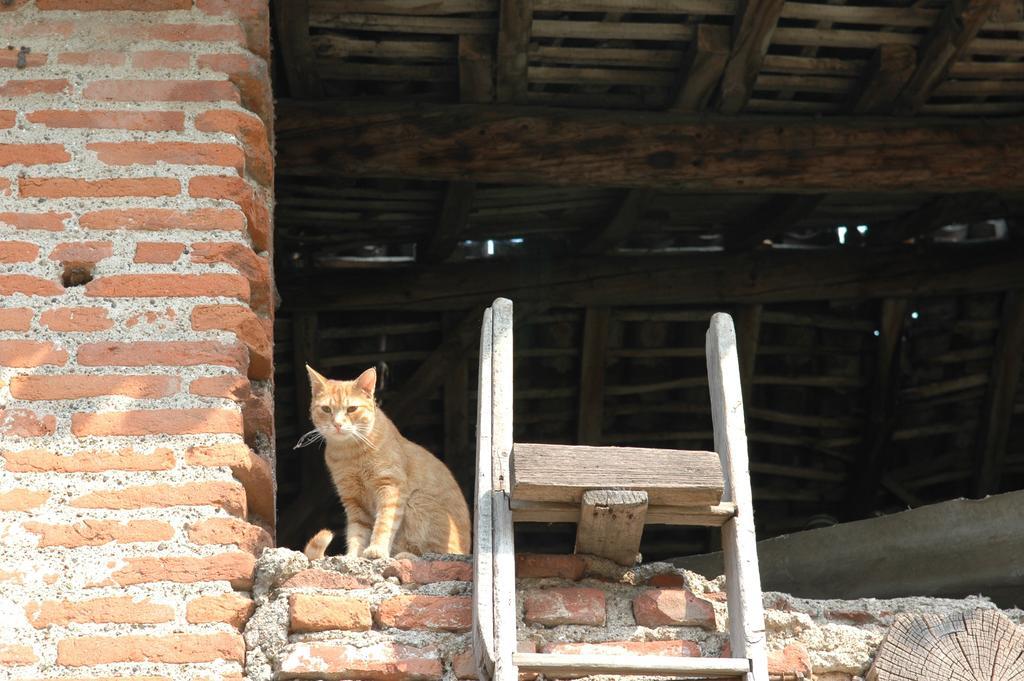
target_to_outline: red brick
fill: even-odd
[[[386,600],[379,604],[376,615],[377,622],[380,626],[411,630],[420,630],[462,632],[469,631],[472,621],[472,606],[470,597],[455,596],[404,595]]]
[[[0,166],[20,164],[21,165],[37,165],[62,163],[70,161],[71,157],[62,144],[9,144],[0,144]]]
[[[191,316],[192,328],[197,331],[222,330],[233,332],[239,341],[243,342],[249,350],[250,356],[248,376],[253,379],[269,379],[272,375],[272,345],[266,329],[261,321],[250,308],[237,305],[205,305],[194,308]]]
[[[207,14],[220,16],[226,14],[237,17],[244,29],[247,37],[247,44],[250,50],[264,59],[269,60],[270,56],[269,23],[269,15],[267,3],[260,0],[196,0],[196,7]]]
[[[100,198],[117,197],[148,197],[177,196],[181,190],[178,179],[168,178],[125,178],[92,180],[69,178],[42,177],[28,178],[19,178],[19,191],[23,197],[57,198],[72,197]]]
[[[645,583],[648,586],[663,588],[684,588],[686,585],[686,580],[683,574],[679,573],[664,573],[657,574],[648,579]]]
[[[11,394],[18,399],[29,400],[50,400],[73,399],[111,395],[123,395],[139,399],[154,399],[171,395],[179,390],[181,381],[179,377],[162,375],[33,375],[13,377],[10,383]]]
[[[93,241],[89,242],[63,242],[54,247],[49,256],[51,260],[76,262],[77,263],[95,263],[112,256],[113,252],[113,243],[108,241]]]
[[[807,649],[801,643],[793,643],[780,650],[771,651],[768,655],[768,674],[774,678],[782,678],[809,679],[814,676]]]
[[[7,49],[0,49],[0,68],[29,68],[41,66],[47,63],[47,55],[43,53],[29,51],[28,53],[22,54],[20,50],[16,50],[9,46]]]
[[[151,263],[168,264],[176,262],[181,256],[184,251],[185,244],[178,242],[139,242],[136,246],[135,256],[133,261],[136,263]]]
[[[6,470],[13,472],[38,473],[52,473],[101,472],[111,470],[149,471],[168,470],[174,466],[175,458],[171,449],[159,448],[147,453],[141,453],[129,448],[116,451],[85,450],[69,455],[62,455],[39,449],[0,452],[6,459]]]
[[[368,602],[362,599],[342,596],[326,596],[299,593],[290,595],[289,604],[290,632],[304,633],[334,630],[365,631],[371,628],[373,623]]]
[[[186,453],[185,462],[190,465],[210,467],[229,467],[234,475],[244,485],[250,510],[271,524],[275,518],[274,507],[274,475],[268,464],[248,447],[243,445],[220,445],[191,447]]]
[[[4,644],[0,643],[0,665],[8,666],[30,665],[36,663],[38,659],[32,647],[27,645],[15,644]]]
[[[6,264],[28,262],[32,262],[37,259],[39,252],[39,246],[28,242],[14,241],[5,241],[0,243],[0,264]]]
[[[238,176],[202,176],[191,179],[188,187],[190,196],[198,198],[212,198],[233,201],[240,207],[247,221],[247,229],[253,241],[254,248],[259,251],[268,250],[270,242],[270,230],[271,220],[267,202],[259,197],[251,185]]]
[[[383,572],[385,577],[395,576],[404,584],[427,584],[445,581],[473,581],[472,563],[459,561],[424,560],[412,559],[399,559],[388,565]]]
[[[217,365],[230,367],[245,372],[248,360],[246,348],[239,343],[227,344],[209,341],[171,341],[167,342],[151,341],[127,342],[129,343],[113,342],[82,344],[77,354],[77,362],[83,366],[147,366],[152,365],[179,366]]]
[[[207,208],[184,211],[171,209],[140,208],[138,209],[102,210],[87,212],[81,216],[80,223],[83,228],[108,230],[121,229],[151,231],[182,229],[207,231],[211,230],[240,231],[245,230],[245,215],[235,209]]]
[[[68,79],[12,79],[0,86],[0,98],[11,97],[30,96],[40,94],[59,94],[65,91],[70,85]]]
[[[348,590],[368,588],[371,584],[364,579],[348,574],[343,574],[332,571],[317,569],[305,569],[290,577],[282,584],[281,588],[341,589]]]
[[[225,297],[236,298],[246,303],[249,299],[249,285],[247,280],[241,276],[228,274],[145,274],[139,275],[125,274],[105,276],[89,282],[85,287],[85,295],[96,297]]]
[[[26,511],[34,509],[40,506],[46,502],[50,496],[50,492],[32,490],[21,488],[17,488],[12,490],[4,492],[0,492],[0,511]]]
[[[27,331],[30,327],[35,312],[29,308],[0,308],[0,330],[5,331]]]
[[[10,128],[14,126],[16,121],[16,112],[11,110],[0,110],[0,128]]]
[[[240,45],[245,45],[245,36],[239,25],[229,24],[182,23],[177,24],[157,23],[142,27],[137,24],[125,24],[122,30],[130,37],[139,37],[154,40],[169,42],[228,42]]]
[[[0,344],[0,366],[23,368],[30,368],[47,365],[65,365],[68,359],[68,353],[64,350],[56,348],[52,343],[44,341],[20,340],[2,340]]]
[[[78,332],[86,332],[106,330],[112,328],[114,322],[109,318],[107,309],[98,307],[76,307],[74,308],[60,308],[48,310],[42,313],[40,323],[49,328],[57,331]]]
[[[218,544],[235,545],[241,550],[257,555],[261,552],[262,548],[273,546],[272,536],[266,530],[259,526],[237,518],[210,518],[199,522],[191,524],[188,529],[188,537],[191,542],[202,545]]]
[[[228,81],[208,80],[103,80],[89,83],[82,93],[86,99],[105,101],[228,101],[240,103],[240,97],[236,87]]]
[[[53,434],[56,428],[56,418],[52,415],[40,415],[30,410],[9,408],[0,410],[0,435],[18,437],[40,437]]]
[[[654,627],[667,625],[678,626],[697,626],[714,630],[716,625],[714,608],[710,602],[696,596],[687,589],[651,589],[642,592],[633,599],[633,611],[636,622],[641,626]]]
[[[543,645],[541,653],[576,655],[621,655],[699,657],[701,653],[699,645],[693,641],[685,640],[670,640],[668,641],[615,641],[599,643],[556,643]]]
[[[122,142],[99,142],[87,144],[87,149],[96,152],[98,158],[101,162],[111,165],[127,165],[140,164],[151,165],[161,162],[180,165],[210,165],[234,167],[240,171],[244,168],[244,154],[237,145],[217,143],[167,142]]]
[[[221,376],[207,377],[202,377],[195,379],[190,383],[189,392],[197,395],[230,399],[237,402],[243,402],[250,396],[251,386],[249,380],[245,377],[233,374],[226,374]]]
[[[69,506],[77,508],[130,509],[183,506],[216,506],[234,515],[245,517],[245,493],[242,486],[233,482],[213,481],[200,483],[189,483],[178,485],[161,484],[127,487],[92,492],[76,497],[69,502]]]
[[[54,600],[30,603],[25,609],[29,621],[35,628],[44,628],[52,625],[65,626],[71,623],[99,623],[150,624],[170,621],[174,619],[174,610],[171,606],[155,603],[147,599],[137,600],[130,596],[96,598],[82,601]]]
[[[172,69],[176,70],[188,68],[190,64],[190,54],[186,52],[165,50],[151,50],[132,53],[132,67],[139,69]]]
[[[452,669],[457,679],[478,679],[477,663],[472,648],[462,653],[458,653],[452,657]],[[524,653],[536,653],[537,649],[536,644],[530,641],[517,641],[517,652]],[[519,681],[531,681],[539,676],[535,673],[521,673],[519,675]]]
[[[368,645],[353,645],[324,642],[292,643],[282,651],[280,669],[282,676],[306,678],[359,679],[367,681],[424,681],[441,678],[444,672],[437,647],[416,647],[386,642],[381,642]]]
[[[124,522],[108,520],[87,519],[75,524],[56,525],[34,522],[24,522],[23,527],[28,531],[40,535],[39,547],[61,546],[68,547],[97,546],[113,542],[122,543],[164,541],[172,539],[174,535],[174,528],[166,522],[154,520],[133,520]]]
[[[558,578],[577,581],[583,577],[586,569],[586,563],[580,556],[570,555],[521,554],[516,554],[516,577],[520,579],[529,578]]]
[[[52,212],[36,213],[6,212],[0,212],[0,225],[12,227],[16,229],[33,230],[60,231],[64,230],[64,220],[70,217],[70,213],[56,213]]]
[[[260,389],[253,392],[244,402],[242,407],[244,434],[245,442],[251,446],[256,446],[258,435],[263,434],[270,440],[274,441],[274,418],[273,414],[274,404],[273,393],[269,390]]]
[[[66,52],[59,55],[57,63],[69,65],[92,66],[122,66],[126,61],[126,57],[122,52],[112,51],[92,51],[88,52]]]
[[[217,433],[240,434],[243,428],[241,416],[237,411],[222,409],[195,408],[191,409],[162,409],[123,411],[106,411],[94,413],[72,413],[71,426],[72,433],[78,437],[97,436],[183,434],[213,434]]]
[[[524,621],[530,624],[538,624],[549,626],[572,624],[595,626],[604,626],[606,618],[605,595],[600,589],[592,588],[557,588],[528,591],[524,596]]]
[[[38,0],[37,4],[40,10],[67,10],[90,11],[124,10],[137,11],[186,10],[191,9],[191,0]]]
[[[270,186],[273,182],[273,160],[266,129],[261,119],[248,113],[231,110],[212,110],[198,115],[195,122],[197,130],[208,132],[222,132],[234,135],[242,144],[246,159],[246,170],[251,178],[264,186]]]
[[[193,244],[191,250],[191,262],[202,264],[226,263],[234,267],[250,283],[250,304],[255,312],[269,313],[272,307],[271,276],[270,263],[268,259],[257,255],[245,245],[231,242],[199,242]]]
[[[245,647],[240,635],[219,633],[213,634],[121,635],[108,637],[104,636],[86,636],[61,639],[57,644],[57,664],[67,666],[86,666],[122,662],[150,662],[177,663],[210,662],[221,659],[241,663],[244,659]]]
[[[255,559],[251,554],[242,552],[231,552],[203,558],[190,556],[178,557],[156,557],[124,558],[126,565],[112,574],[113,582],[121,586],[145,583],[162,582],[189,583],[228,581],[235,589],[246,590],[251,587],[255,563]]]
[[[27,118],[30,122],[58,128],[111,129],[153,131],[180,131],[184,129],[184,113],[179,111],[122,111],[88,110],[73,111],[65,110],[41,110],[28,113]]]
[[[56,296],[64,293],[64,288],[59,283],[31,275],[17,274],[0,275],[0,296],[6,296],[20,293],[26,295],[49,296]],[[4,356],[1,344],[0,346],[0,357]]]
[[[231,593],[212,596],[203,596],[189,601],[186,608],[186,618],[189,623],[197,624],[216,623],[224,623],[229,624],[241,630],[254,611],[254,604],[252,600],[237,594]]]

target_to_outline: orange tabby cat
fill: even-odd
[[[347,557],[387,558],[394,552],[467,554],[470,549],[470,523],[468,507],[453,476],[443,463],[425,449],[403,437],[374,401],[376,371],[371,367],[353,381],[329,380],[307,366],[312,390],[311,419],[325,442],[325,460],[347,515]],[[312,559],[321,558],[334,535],[325,529],[316,534],[305,547],[305,554]]]

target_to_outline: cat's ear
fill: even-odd
[[[377,379],[376,369],[372,367],[362,373],[355,381],[356,387],[362,391],[367,395],[373,397]]]
[[[309,378],[310,385],[314,394],[318,393],[326,387],[328,379],[317,372],[307,364],[306,368]]]

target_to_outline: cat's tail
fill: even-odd
[[[311,560],[315,560],[323,558],[328,547],[334,537],[334,533],[330,530],[325,528],[316,533],[307,543],[304,549],[304,554]]]

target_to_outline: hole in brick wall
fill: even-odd
[[[61,277],[63,286],[67,288],[85,285],[93,279],[93,264],[85,262],[77,262],[69,261],[64,263],[64,268]]]

